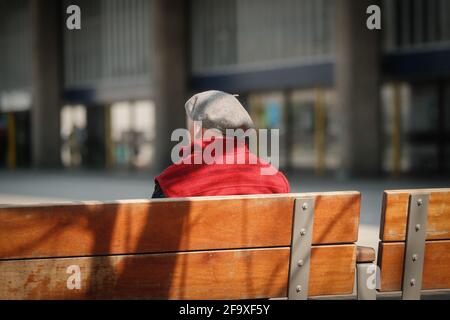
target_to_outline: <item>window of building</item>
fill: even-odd
[[[272,92],[256,93],[248,95],[248,102],[250,114],[254,122],[257,129],[279,129],[279,163],[282,168],[286,165],[286,152],[285,135],[286,131],[285,110],[286,101],[283,92],[279,91]],[[270,139],[270,134],[268,137],[268,152],[271,156],[271,151],[270,147],[273,142]]]
[[[60,127],[61,135],[61,158],[63,166],[75,168],[81,166],[86,152],[85,144],[86,140],[86,123],[87,125],[86,107],[82,105],[65,105],[61,111],[61,123]]]
[[[382,98],[383,139],[384,153],[383,168],[388,172],[398,173],[403,172],[428,173],[445,171],[448,167],[447,163],[449,158],[448,153],[448,125],[447,114],[450,107],[448,87],[439,82],[419,82],[415,83],[392,83],[384,85],[381,92]]]
[[[120,102],[116,103],[111,106],[111,157],[110,161],[112,166],[119,168],[146,168],[151,166],[153,158],[154,148],[155,126],[154,102],[148,101],[124,102]]]
[[[334,169],[339,165],[338,144],[338,129],[336,121],[335,100],[335,95],[333,90],[319,88],[314,89],[304,89],[293,91],[291,98],[291,108],[289,122],[291,129],[292,140],[290,156],[290,162],[293,167],[304,168],[314,168],[320,173],[327,169]]]

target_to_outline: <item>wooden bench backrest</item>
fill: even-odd
[[[335,193],[221,197],[128,201],[109,203],[84,203],[0,208],[0,299],[128,299],[132,298],[175,299],[240,299],[282,297],[287,295],[288,277],[294,203],[296,197],[307,195],[315,199],[309,295],[350,294],[353,288],[360,206],[360,194],[356,191]],[[81,271],[81,289],[67,290],[67,268],[72,265],[79,266]]]
[[[378,265],[381,270],[381,291],[402,291],[403,272],[405,255],[405,246],[410,196],[416,194],[429,194],[425,250],[423,273],[422,289],[450,289],[450,189],[422,189],[420,190],[397,190],[384,192],[383,199],[378,257]]]

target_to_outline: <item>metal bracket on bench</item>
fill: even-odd
[[[424,263],[425,243],[427,231],[427,223],[429,196],[428,194],[412,194],[409,199],[408,216],[408,220],[406,230],[406,236],[404,262],[402,293],[402,299],[407,300],[416,300],[420,299],[421,294],[423,267]]]
[[[295,198],[294,209],[293,224],[291,246],[291,251],[289,275],[288,299],[297,300],[306,300],[308,296],[309,276],[310,267],[311,247],[313,231],[313,224],[315,201],[315,197]]]

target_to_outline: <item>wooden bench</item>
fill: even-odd
[[[172,199],[162,199],[105,203],[82,203],[33,206],[8,206],[0,208],[0,299],[246,299],[288,297],[292,299],[305,299],[313,296],[352,295],[358,256],[362,265],[373,262],[373,251],[362,250],[357,256],[357,242],[360,210],[360,194],[356,192],[321,193]],[[370,292],[362,288],[360,297],[370,297]],[[367,279],[362,273],[361,283]]]
[[[405,190],[385,191],[383,198],[379,248],[378,253],[378,264],[381,274],[381,292],[395,292],[402,291],[402,299],[420,299],[422,290],[450,289],[450,189],[424,189],[420,190]]]

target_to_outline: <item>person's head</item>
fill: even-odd
[[[193,125],[194,121],[201,121],[203,130],[212,129],[218,129],[224,136],[227,129],[241,129],[245,131],[250,128],[254,128],[254,124],[248,113],[235,96],[221,91],[212,90],[199,93],[190,98],[186,103],[185,106],[188,122],[188,128],[192,138],[194,135]]]

